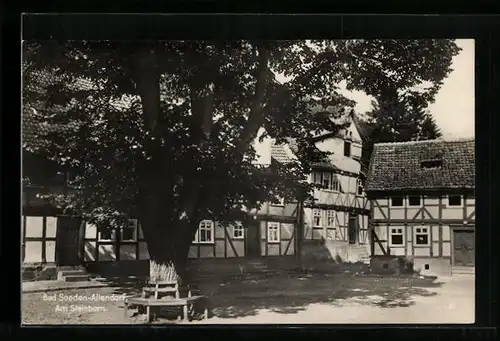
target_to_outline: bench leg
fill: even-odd
[[[125,302],[124,304],[124,317],[127,318],[128,316],[127,312],[128,308],[128,306]]]
[[[146,309],[146,322],[149,323],[151,322],[151,315],[150,306],[147,306]]]
[[[183,306],[183,317],[185,321],[188,321],[188,305],[186,304],[184,305]]]
[[[205,308],[204,311],[204,317],[203,315],[204,319],[208,319],[208,308]]]

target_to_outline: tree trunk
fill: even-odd
[[[157,281],[157,280],[166,281],[178,281],[183,285],[189,284],[189,280],[187,270],[187,264],[189,248],[191,244],[194,233],[189,225],[182,221],[174,222],[167,222],[161,217],[153,217],[153,219],[142,219],[141,224],[143,231],[144,237],[147,243],[150,259],[150,280]],[[166,224],[175,224],[178,226],[169,226]]]

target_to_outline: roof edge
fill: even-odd
[[[384,146],[405,145],[412,145],[416,144],[433,143],[454,142],[470,142],[475,141],[475,137],[467,137],[467,138],[445,139],[434,139],[424,140],[414,141],[392,142],[385,142],[375,143],[374,146]]]

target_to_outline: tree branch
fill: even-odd
[[[237,154],[242,154],[257,135],[259,129],[264,122],[265,116],[265,110],[262,110],[262,106],[265,93],[267,87],[266,76],[267,78],[268,68],[269,52],[266,46],[260,45],[258,49],[259,54],[258,57],[257,80],[255,94],[252,103],[248,120],[240,136],[236,151]]]

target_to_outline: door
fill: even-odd
[[[246,247],[246,253],[247,257],[261,257],[261,251],[260,228],[260,224],[258,220],[248,220],[247,223]]]
[[[56,264],[60,266],[76,266],[81,264],[80,257],[80,235],[81,221],[82,220],[67,216],[58,216],[57,219],[56,248]]]
[[[473,230],[454,230],[453,234],[454,234],[453,244],[454,252],[454,266],[464,266],[473,267],[475,264],[475,238]]]
[[[355,215],[349,214],[348,229],[348,234],[349,244],[356,244],[357,240],[358,229],[358,225],[357,216]]]

